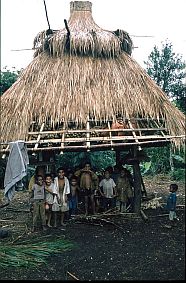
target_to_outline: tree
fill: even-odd
[[[1,72],[1,76],[0,91],[1,95],[10,87],[11,87],[13,83],[17,80],[22,70],[15,70],[11,71],[5,67]]]
[[[173,52],[173,47],[171,42],[166,42],[162,44],[160,51],[156,45],[153,50],[148,57],[148,61],[143,63],[147,66],[147,72],[155,81],[176,105],[184,112],[186,104],[186,85],[183,80],[185,79],[186,65],[182,60],[182,56]]]

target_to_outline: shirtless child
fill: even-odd
[[[74,175],[80,178],[80,189],[83,193],[85,202],[85,214],[88,215],[88,205],[89,199],[90,199],[92,211],[93,214],[95,214],[95,206],[94,193],[97,188],[98,190],[98,178],[96,174],[91,170],[91,166],[89,162],[87,162],[84,167],[84,168],[77,171],[76,171]]]
[[[47,225],[48,227],[52,227],[51,225],[52,209],[53,202],[54,196],[54,184],[52,180],[52,175],[50,174],[46,174],[45,177],[45,186],[46,198],[45,207],[46,215]]]

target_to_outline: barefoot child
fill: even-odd
[[[167,209],[169,212],[169,218],[170,224],[173,224],[174,220],[177,220],[176,211],[176,205],[177,197],[176,193],[178,189],[178,185],[176,184],[171,184],[169,188],[169,192],[170,192],[167,198]]]
[[[116,185],[114,181],[110,176],[110,172],[107,170],[106,169],[104,176],[104,177],[99,184],[101,196],[103,197],[103,205],[105,212],[108,209],[114,208],[115,207],[115,203],[116,191],[115,189]]]
[[[80,181],[80,190],[83,192],[85,205],[85,215],[88,215],[89,201],[89,199],[91,203],[92,213],[95,214],[95,204],[94,195],[95,191],[98,187],[98,178],[96,174],[91,170],[91,164],[88,162],[86,162],[84,168],[81,169],[76,171],[74,174],[74,175],[78,177]]]
[[[57,200],[54,207],[54,203],[52,209],[54,212],[55,210],[54,219],[54,227],[57,227],[57,215],[58,211],[60,212],[61,216],[61,222],[60,220],[61,226],[66,226],[66,223],[65,225],[64,220],[65,212],[69,211],[68,196],[68,195],[70,192],[70,187],[68,178],[65,175],[65,171],[62,167],[57,169],[57,177],[54,178],[54,191],[57,195]],[[54,197],[54,201],[55,203],[55,199],[56,197]]]
[[[40,175],[39,174],[36,178],[36,183],[34,184],[30,193],[30,202],[33,203],[33,225],[32,232],[36,231],[35,230],[38,218],[41,218],[43,230],[46,230],[46,226],[45,207],[45,188],[43,182],[43,177]]]
[[[127,203],[132,201],[131,200],[133,195],[133,193],[129,177],[128,178],[128,173],[126,169],[124,168],[122,168],[120,172],[120,176],[118,178],[116,183],[117,201],[117,206],[119,207],[119,211],[122,212],[126,212]]]
[[[52,180],[52,175],[50,174],[46,174],[45,179],[45,183],[46,199],[45,207],[46,213],[46,217],[47,225],[48,227],[52,227],[51,224],[52,211],[52,207],[54,196],[54,184]]]
[[[76,215],[77,214],[78,198],[79,187],[77,182],[77,178],[76,176],[72,176],[70,182],[70,186],[69,203],[69,207],[70,217],[72,217]]]

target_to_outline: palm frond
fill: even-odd
[[[41,242],[30,244],[24,244],[10,245],[6,244],[2,246],[0,246],[0,266],[3,268],[11,266],[18,267],[38,266],[38,264],[46,263],[47,261],[48,256],[52,254],[56,254],[73,248],[74,244],[71,242],[67,240],[63,239],[57,239],[57,240]]]

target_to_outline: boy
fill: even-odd
[[[53,201],[55,193],[54,195],[54,184],[52,180],[52,175],[50,174],[46,174],[45,177],[45,184],[46,200],[45,206],[46,214],[47,226],[49,227],[53,227],[51,225],[52,207]]]
[[[60,211],[61,215],[61,226],[66,226],[66,223],[65,225],[64,220],[65,212],[69,211],[68,195],[70,192],[70,187],[68,178],[65,176],[65,172],[64,168],[60,167],[57,171],[57,177],[54,178],[54,191],[57,195],[57,204],[56,202],[55,207],[54,209],[55,198],[53,204],[52,211],[55,211],[54,218],[54,227],[57,227],[57,212]]]
[[[104,210],[106,210],[110,208],[114,208],[115,206],[115,198],[116,194],[115,189],[116,185],[114,181],[110,176],[110,172],[106,170],[104,176],[104,180],[103,178],[99,184],[100,189],[100,193],[103,198],[103,204]]]
[[[69,203],[69,207],[70,217],[72,217],[76,215],[77,213],[78,197],[79,185],[78,187],[77,181],[77,177],[73,176],[72,175],[70,182],[70,186]]]
[[[45,188],[43,182],[43,177],[40,175],[39,174],[36,178],[36,183],[34,184],[30,193],[30,202],[34,203],[33,204],[33,225],[32,232],[34,232],[36,227],[37,221],[39,217],[41,218],[43,230],[46,230],[46,226],[45,209]]]
[[[177,220],[176,211],[176,205],[177,197],[176,193],[178,189],[178,185],[176,184],[171,184],[169,188],[170,193],[169,194],[167,198],[167,209],[169,212],[169,220],[171,225],[174,221],[175,220]],[[167,228],[171,228],[171,226],[167,225]]]

